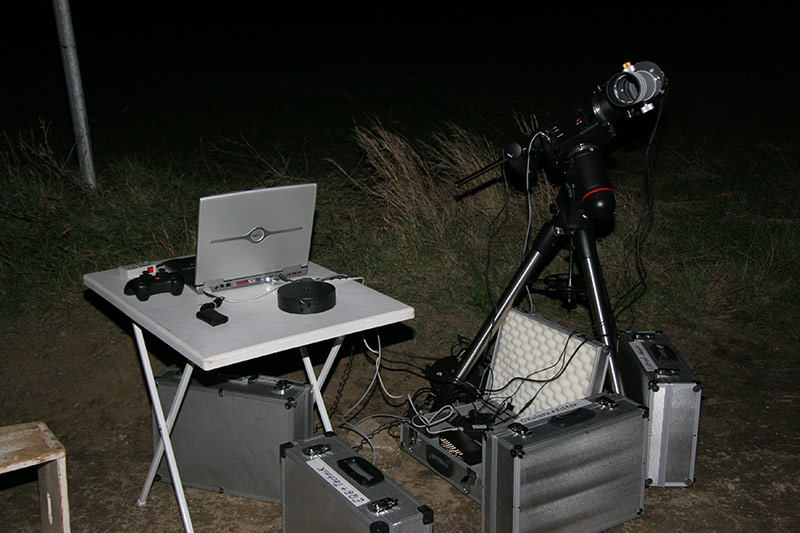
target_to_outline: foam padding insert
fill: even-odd
[[[512,309],[499,330],[492,362],[492,379],[489,389],[498,389],[516,377],[526,377],[543,381],[558,376],[554,381],[543,383],[517,380],[501,391],[490,393],[489,398],[497,404],[511,395],[515,411],[520,416],[526,416],[601,392],[607,364],[606,348],[601,344],[573,334],[567,329],[537,316]],[[517,412],[535,395],[535,400],[522,412]]]

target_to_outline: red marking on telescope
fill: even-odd
[[[587,193],[582,197],[581,202],[585,202],[586,198],[593,194],[598,192],[605,191],[613,192],[611,188],[607,187],[603,188],[598,188],[591,191]]]

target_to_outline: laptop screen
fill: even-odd
[[[284,273],[289,275],[303,271],[308,265],[316,196],[316,183],[257,189],[210,196],[201,198],[199,204],[195,275],[195,284],[213,290],[235,286],[238,282],[261,281],[260,277]]]

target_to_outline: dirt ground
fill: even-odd
[[[182,63],[187,55],[209,59],[189,41],[166,54],[153,41],[113,64],[103,55],[83,54],[84,84],[92,95],[88,105],[99,158],[169,154],[196,145],[211,136],[234,138],[243,133],[278,145],[290,154],[302,151],[312,157],[338,157],[344,137],[356,113],[381,112],[377,117],[390,125],[406,124],[422,132],[445,119],[483,124],[508,115],[514,104],[528,99],[544,106],[561,101],[565,87],[585,87],[608,73],[609,63],[600,61],[595,48],[588,48],[581,69],[562,62],[557,89],[542,86],[554,81],[552,61],[542,53],[536,66],[514,55],[481,56],[482,63],[444,61],[424,73],[408,70],[399,86],[393,69],[410,69],[422,56],[404,56],[404,62],[372,61],[367,76],[354,65],[321,62],[313,68],[284,59],[276,67],[273,56],[230,64],[222,77],[209,66],[191,70]],[[69,318],[53,321],[36,317],[4,317],[0,335],[0,425],[44,420],[66,447],[72,529],[77,532],[178,531],[183,530],[172,485],[155,483],[146,506],[135,505],[152,455],[151,410],[129,322],[89,293]],[[777,340],[721,322],[714,329],[664,329],[704,384],[695,483],[691,488],[647,488],[643,516],[613,529],[620,532],[731,531],[800,531],[798,487],[799,457],[797,362],[800,340],[794,331]],[[435,512],[436,532],[476,533],[481,530],[481,507],[399,449],[394,435],[383,431],[375,439],[379,468]],[[280,505],[188,488],[186,494],[196,531],[233,532],[280,531]],[[69,119],[57,53],[27,72],[29,98],[9,101],[7,112],[26,117],[19,127],[35,124],[35,116],[55,117],[56,130],[69,133]],[[40,529],[35,469],[0,476],[0,532],[32,532]],[[719,79],[688,62],[672,61],[675,87],[671,110],[701,116],[710,101],[721,116],[725,106],[712,86]],[[363,393],[373,370],[359,358],[339,400],[342,407],[352,405]],[[400,374],[389,374],[385,382],[390,391],[415,390],[422,384]],[[339,362],[324,393],[329,406],[334,401],[345,364]],[[180,359],[166,348],[152,353],[155,372]],[[79,32],[79,46],[102,48],[108,33],[93,40]],[[478,33],[460,35],[449,47],[481,43]],[[364,412],[386,412],[390,407],[375,394]],[[143,78],[137,72],[148,62],[164,67]],[[717,133],[714,125],[690,135],[707,140]],[[299,359],[286,376],[301,377]],[[357,103],[348,112],[335,109],[341,102]],[[643,52],[635,38],[623,43]],[[558,58],[563,50],[558,42],[550,51]],[[532,60],[538,48],[532,47],[524,58]],[[720,68],[727,76],[740,70]],[[356,445],[353,433],[344,436]],[[174,135],[179,123],[183,136]],[[330,53],[323,44],[316,51]],[[168,76],[181,79],[170,85]]]
[[[174,493],[170,484],[155,483],[145,507],[135,505],[152,455],[150,408],[129,325],[122,317],[88,297],[86,309],[76,310],[74,323],[55,330],[43,323],[2,333],[4,386],[0,389],[3,423],[44,420],[67,448],[70,508],[73,531],[180,531],[182,526]],[[736,335],[726,331],[688,333],[675,340],[704,384],[695,485],[690,488],[647,488],[643,517],[619,526],[614,531],[794,531],[799,530],[797,473],[800,443],[796,430],[797,388],[793,385],[796,369],[772,364],[788,359],[783,351],[796,348],[768,344],[749,335]],[[481,507],[402,451],[394,438],[384,431],[375,438],[379,468],[435,512],[436,531],[480,532]],[[198,531],[280,531],[281,505],[190,488],[185,490],[194,525]],[[0,531],[34,532],[40,529],[35,468],[0,477]],[[352,373],[339,404],[348,407],[362,395],[373,370],[356,355]],[[174,353],[156,348],[152,359],[156,373],[176,360]],[[339,363],[324,394],[330,407],[345,365]],[[386,386],[396,392],[414,384],[387,372]],[[363,412],[395,412],[376,394]],[[360,440],[351,433],[343,434],[354,445]],[[300,377],[300,370],[289,368],[288,377]]]

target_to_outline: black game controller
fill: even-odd
[[[184,280],[182,274],[175,272],[169,272],[161,269],[154,275],[145,272],[137,278],[128,281],[124,288],[125,295],[134,295],[141,301],[147,301],[152,294],[168,292],[176,296],[182,293],[184,286]]]

